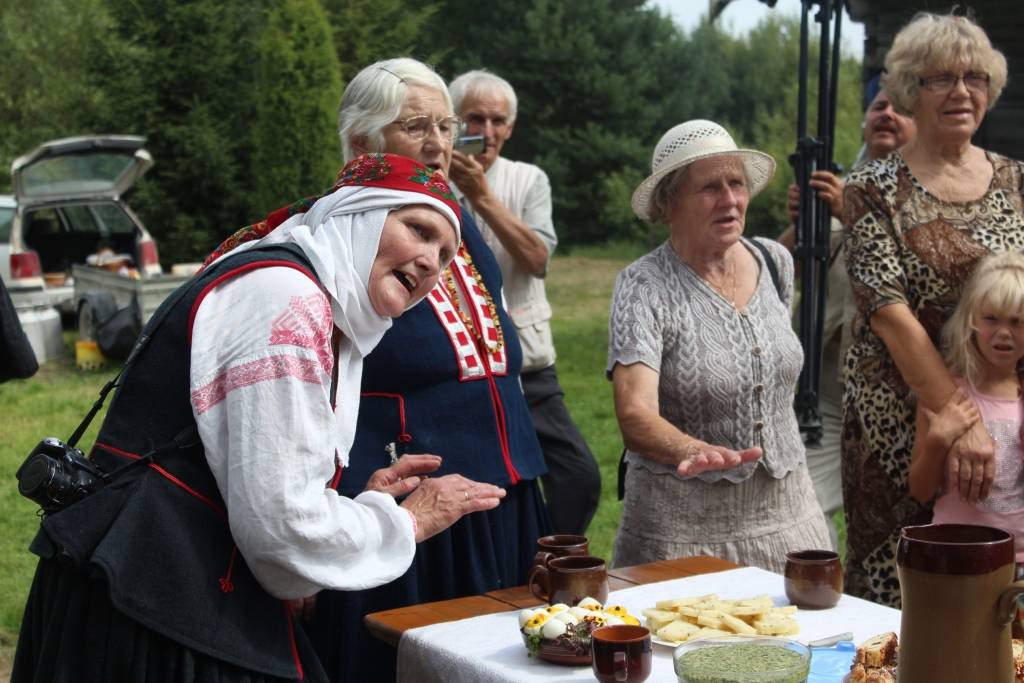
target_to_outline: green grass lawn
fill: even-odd
[[[6,484],[0,487],[0,612],[0,677],[9,674],[10,657],[35,565],[35,557],[26,550],[38,526],[37,507],[18,493],[15,478],[15,472],[29,452],[45,436],[56,436],[66,441],[94,401],[100,388],[117,371],[109,369],[87,372],[76,370],[73,355],[73,339],[70,333],[64,333],[68,352],[62,358],[46,363],[33,378],[0,384],[0,403],[4,416],[4,425],[0,433],[0,480]],[[102,418],[100,414],[83,438],[82,445],[91,445]]]
[[[548,291],[555,314],[553,330],[558,356],[557,366],[569,408],[599,462],[603,484],[600,506],[588,532],[592,553],[610,560],[613,541],[622,506],[616,497],[616,468],[622,445],[613,410],[611,384],[603,377],[606,362],[608,305],[615,277],[619,270],[643,252],[634,247],[612,246],[596,250],[582,250],[554,259],[547,280]],[[46,364],[34,378],[0,384],[0,402],[5,416],[4,427],[0,433],[0,480],[8,483],[0,489],[0,518],[2,551],[0,555],[0,677],[6,674],[36,560],[26,549],[38,525],[35,506],[18,494],[13,474],[31,449],[44,435],[67,438],[90,407],[103,383],[115,373],[113,369],[85,372],[76,370],[72,354],[72,337],[67,332],[68,356]],[[87,451],[102,420],[101,414],[80,444]],[[846,529],[839,514],[841,548]]]

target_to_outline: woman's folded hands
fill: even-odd
[[[441,456],[427,454],[406,454],[389,467],[376,471],[369,479],[365,490],[376,490],[397,497],[407,496],[401,505],[416,518],[416,543],[420,542],[446,529],[466,514],[495,508],[507,494],[503,488],[489,484],[477,482],[456,474],[433,478],[425,476],[441,467]]]

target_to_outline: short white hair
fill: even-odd
[[[338,115],[338,129],[344,161],[348,162],[356,155],[353,148],[353,140],[362,137],[369,152],[384,152],[383,128],[398,119],[410,86],[417,85],[434,89],[441,93],[450,113],[454,113],[451,97],[444,81],[430,66],[411,58],[395,58],[376,62],[364,68],[349,82],[342,95]]]
[[[509,123],[513,123],[516,119],[517,113],[517,96],[511,84],[503,78],[484,69],[468,71],[454,79],[450,85],[450,91],[455,110],[460,116],[463,101],[467,95],[478,95],[482,93],[499,93],[505,98],[508,104]]]

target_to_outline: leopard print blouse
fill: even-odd
[[[899,585],[895,565],[895,551],[902,526],[930,522],[931,509],[914,501],[908,494],[908,478],[916,402],[885,346],[868,325],[869,316],[887,304],[907,304],[937,347],[942,327],[956,305],[963,286],[979,258],[991,252],[1024,249],[1023,163],[987,151],[994,173],[989,187],[981,198],[968,202],[947,202],[932,195],[915,178],[898,152],[854,171],[846,180],[844,218],[848,270],[857,311],[853,324],[854,341],[845,359],[843,450],[843,485],[848,534],[846,592],[889,605],[899,607]]]

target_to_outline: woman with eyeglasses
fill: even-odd
[[[500,505],[419,545],[412,567],[393,583],[358,593],[324,592],[319,595],[311,625],[316,648],[331,680],[373,681],[394,679],[395,649],[373,637],[362,622],[365,613],[490,591],[525,584],[536,550],[536,539],[551,532],[538,480],[546,467],[519,382],[522,354],[516,331],[502,304],[500,268],[468,211],[462,210],[462,246],[426,299],[399,317],[364,363],[359,420],[348,466],[342,471],[337,490],[350,497],[360,493],[373,472],[405,453],[431,453],[442,457],[437,474],[457,473],[475,481],[501,486],[508,492]],[[427,66],[410,58],[384,60],[364,68],[347,86],[340,103],[339,130],[345,160],[367,151],[403,154],[447,175],[455,142],[462,129],[443,79]]]
[[[845,185],[843,222],[847,238],[847,266],[858,311],[853,324],[854,341],[845,361],[843,484],[847,526],[846,592],[898,608],[900,599],[895,557],[901,526],[930,522],[931,509],[909,497],[908,478],[917,403],[938,413],[957,389],[937,350],[941,327],[954,309],[963,286],[979,258],[991,252],[1024,249],[1024,211],[1021,194],[1024,164],[972,145],[972,136],[997,100],[1008,76],[1005,57],[993,48],[983,29],[966,17],[920,13],[898,33],[887,56],[883,86],[897,112],[913,115],[918,135],[900,149],[851,173]],[[956,443],[948,461],[948,480],[958,482],[961,498],[983,506],[994,474],[992,441],[980,420]]]

